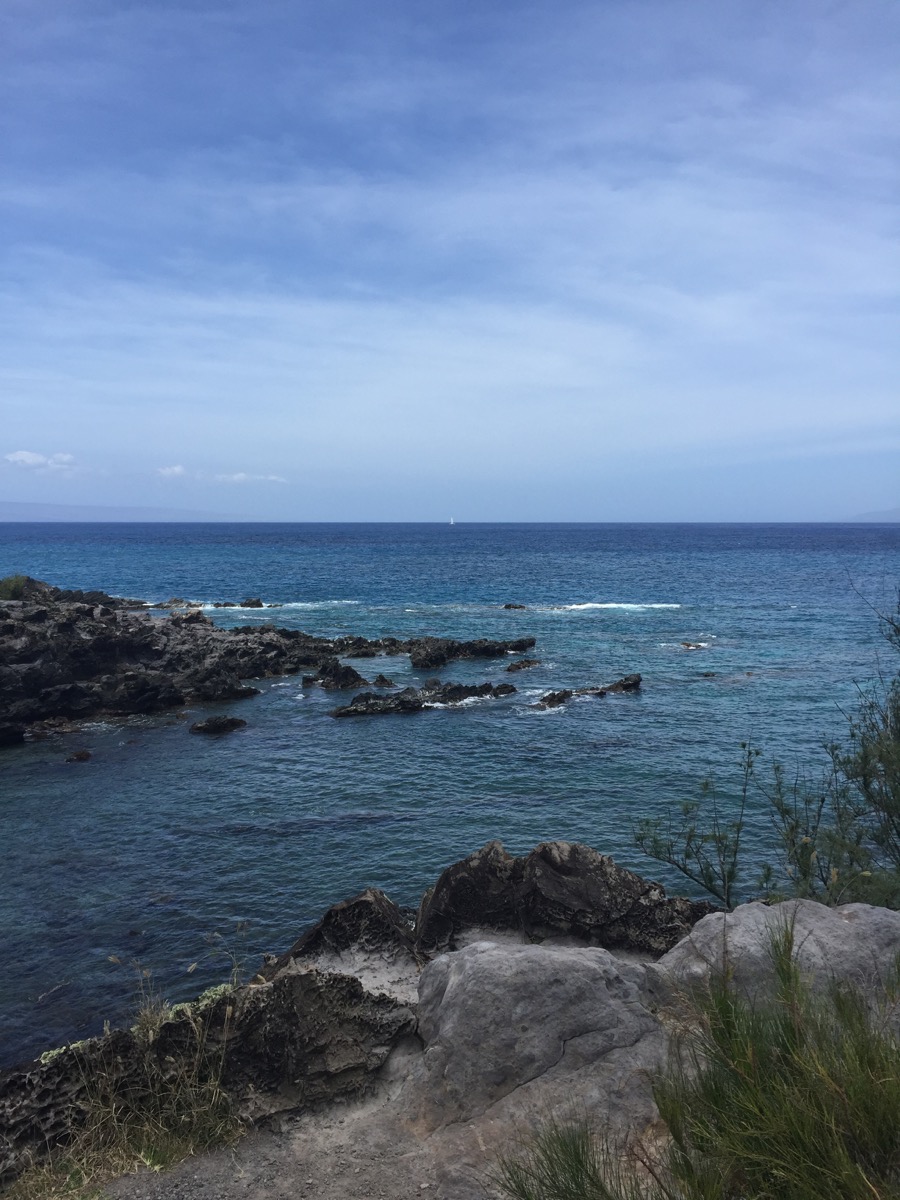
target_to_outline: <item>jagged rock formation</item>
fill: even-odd
[[[245,986],[189,1013],[184,1010],[163,1023],[150,1046],[133,1031],[119,1030],[63,1049],[23,1070],[0,1074],[0,1186],[20,1172],[31,1158],[64,1141],[81,1120],[99,1077],[110,1096],[141,1085],[149,1055],[155,1071],[164,1076],[167,1063],[196,1061],[200,1028],[204,1054],[222,1054],[222,1083],[235,1102],[239,1115],[250,1122],[275,1113],[357,1095],[371,1087],[374,1074],[399,1038],[415,1030],[415,1012],[386,995],[371,994],[350,974],[326,974],[292,965],[271,982]]]
[[[125,715],[152,713],[194,701],[231,700],[258,694],[245,680],[311,671],[303,682],[336,689],[364,686],[366,681],[357,671],[339,661],[340,656],[359,657],[408,653],[414,665],[519,652],[535,640],[457,642],[450,639],[425,638],[406,641],[347,637],[329,639],[267,625],[226,629],[215,626],[198,607],[166,602],[167,616],[150,615],[139,602],[117,599],[100,592],[66,592],[31,579],[24,581],[21,600],[0,602],[0,747],[23,741],[26,730],[44,722],[77,720],[102,712]],[[240,607],[259,607],[256,597]]]
[[[417,669],[430,670],[438,669],[451,661],[466,659],[499,657],[511,653],[522,653],[535,646],[535,638],[527,637],[506,641],[484,639],[462,642],[446,638],[424,637],[412,639],[406,644],[412,666]]]
[[[587,687],[576,689],[564,689],[547,693],[533,706],[540,708],[550,708],[562,705],[575,696],[589,696],[602,697],[609,694],[622,693],[634,693],[640,690],[642,679],[641,674],[630,674],[613,683],[597,687]]]
[[[551,938],[575,940],[581,944],[638,951],[652,957],[661,955],[681,940],[701,918],[715,911],[709,902],[667,897],[664,887],[617,865],[613,859],[583,844],[560,842],[542,843],[525,856],[511,856],[498,841],[494,841],[444,870],[434,886],[425,893],[415,914],[398,907],[381,891],[373,888],[332,907],[287,953],[263,969],[263,977],[272,978],[291,961],[319,962],[322,953],[345,957],[373,955],[383,958],[405,957],[419,965],[438,952],[455,949],[471,939],[505,931],[530,942]]]
[[[222,735],[244,727],[248,724],[244,719],[228,715],[213,716],[203,721],[193,723],[190,727],[190,734]]]
[[[336,658],[328,658],[321,666],[316,675],[304,675],[302,681],[304,687],[309,687],[317,685],[327,690],[343,690],[367,685],[368,681],[352,667],[342,663]]]
[[[509,684],[492,685],[488,682],[477,685],[467,685],[456,683],[444,683],[434,678],[426,682],[421,689],[407,688],[391,695],[380,695],[372,692],[360,693],[351,700],[350,704],[333,710],[331,715],[338,718],[371,715],[384,715],[410,713],[441,705],[454,705],[471,698],[498,698],[516,693],[516,688]]]
[[[549,842],[518,859],[494,842],[445,870],[415,913],[401,909],[376,888],[336,905],[284,955],[264,966],[255,983],[206,1007],[203,1016],[208,1044],[225,1046],[226,1085],[248,1118],[294,1108],[357,1092],[373,1082],[373,1073],[396,1043],[412,1031],[419,973],[434,953],[491,930],[521,939],[560,935],[595,944],[602,941],[657,952],[675,943],[710,905],[667,898],[663,889],[621,868],[589,847]],[[112,1057],[111,1077],[126,1086],[141,1051],[132,1034],[120,1032],[53,1055],[48,1062],[0,1075],[0,1174],[12,1172],[30,1149],[53,1144],[67,1127],[66,1105],[76,1113],[84,1102],[83,1079]],[[166,1023],[152,1049],[162,1055],[189,1052],[192,1024],[183,1016]]]
[[[471,928],[519,931],[532,941],[555,936],[574,937],[586,944],[631,949],[659,956],[678,942],[701,917],[714,910],[707,902],[667,897],[663,887],[616,864],[613,859],[585,845],[563,842],[542,843],[523,858],[509,855],[497,840],[445,870],[433,888],[423,896],[416,924],[416,942],[421,949],[454,948],[462,934]]]

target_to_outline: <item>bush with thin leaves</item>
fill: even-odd
[[[16,601],[24,598],[26,586],[29,582],[29,578],[24,575],[18,574],[0,578],[0,601]]]
[[[738,798],[722,799],[713,780],[702,783],[699,797],[671,807],[666,817],[638,820],[633,831],[636,845],[651,858],[669,864],[728,909],[757,894],[771,901],[791,897],[815,899],[831,905],[855,901],[900,909],[900,675],[881,674],[874,684],[860,689],[857,707],[848,717],[847,741],[827,744],[824,770],[800,767],[790,779],[782,764],[774,763],[771,783],[766,783],[755,763],[761,751],[742,742],[741,779]],[[766,813],[770,819],[779,861],[765,864],[757,884],[747,878],[744,841],[749,815],[757,829]],[[900,654],[900,599],[895,615],[879,615],[882,634],[891,651]]]
[[[643,1200],[645,1194],[641,1182],[611,1146],[594,1136],[585,1122],[569,1124],[551,1121],[521,1155],[502,1158],[493,1181],[504,1192],[517,1200]]]
[[[714,978],[706,990],[690,1000],[688,1030],[676,1047],[670,1068],[655,1082],[654,1095],[670,1136],[662,1152],[632,1145],[628,1158],[581,1126],[554,1124],[542,1132],[524,1155],[503,1159],[494,1181],[514,1200],[691,1200],[900,1200],[900,1042],[897,1019],[898,993],[896,968],[876,1003],[852,987],[837,985],[817,992],[801,976],[794,960],[792,931],[787,927],[772,945],[775,993],[754,1003],[737,993],[727,977]]]

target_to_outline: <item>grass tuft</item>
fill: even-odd
[[[143,999],[133,1030],[137,1063],[124,1076],[113,1049],[83,1072],[87,1091],[84,1114],[69,1143],[44,1162],[33,1165],[4,1192],[4,1200],[95,1200],[102,1195],[101,1186],[111,1179],[144,1166],[157,1171],[198,1152],[234,1141],[242,1132],[231,1099],[222,1087],[223,1045],[209,1045],[203,1014],[186,1007],[179,1010],[179,1051],[168,1055],[160,1051],[159,1036],[169,1012],[149,983],[144,984]]]
[[[817,1200],[900,1200],[900,1039],[898,1035],[896,974],[887,980],[878,1005],[849,985],[836,985],[817,993],[801,975],[794,959],[792,930],[784,929],[771,947],[776,983],[773,996],[755,1003],[737,994],[726,977],[714,978],[706,991],[692,1000],[691,1024],[667,1071],[655,1082],[654,1095],[671,1138],[661,1152],[632,1147],[631,1164],[583,1124],[568,1126],[552,1124],[539,1133],[523,1156],[502,1159],[495,1181],[514,1200]]]

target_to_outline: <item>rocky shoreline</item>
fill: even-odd
[[[223,1081],[244,1119],[251,1122],[366,1092],[391,1051],[402,1039],[416,1036],[417,988],[426,965],[483,937],[512,937],[523,944],[556,943],[614,948],[656,958],[676,944],[712,908],[707,902],[668,897],[661,885],[641,878],[589,847],[561,842],[543,844],[522,858],[508,854],[499,842],[493,842],[447,869],[424,895],[416,913],[401,909],[382,892],[373,888],[334,906],[282,956],[267,960],[251,983],[201,1006],[207,1040],[225,1048]],[[30,1064],[0,1073],[0,1180],[12,1178],[30,1158],[63,1141],[85,1107],[92,1072],[101,1070],[125,1089],[138,1066],[142,1048],[134,1031],[120,1030],[53,1052]],[[162,1025],[153,1046],[161,1061],[187,1052],[196,1015],[185,1010]]]
[[[413,668],[432,671],[461,659],[487,659],[526,652],[536,644],[532,636],[503,641],[484,639],[465,641],[434,637],[369,639],[353,636],[326,638],[268,624],[227,629],[215,625],[200,609],[172,601],[157,607],[96,592],[65,591],[28,578],[20,600],[0,602],[0,746],[18,744],[27,738],[100,714],[119,716],[157,713],[189,703],[243,699],[260,692],[245,681],[302,673],[304,685],[336,690],[368,687],[368,679],[342,660],[407,655]],[[148,611],[151,607],[169,609],[164,616]],[[263,607],[255,598],[241,607]],[[499,685],[498,695],[514,689],[509,685]],[[376,686],[394,686],[383,678]]]
[[[132,1087],[149,1053],[163,1072],[194,1050],[198,1034],[222,1060],[222,1081],[246,1124],[285,1129],[284,1119],[307,1121],[291,1153],[276,1151],[287,1176],[276,1196],[401,1197],[425,1191],[448,1200],[483,1200],[487,1173],[499,1149],[552,1115],[591,1115],[613,1136],[659,1136],[650,1079],[666,1060],[685,994],[726,966],[734,988],[752,996],[772,985],[771,941],[779,929],[793,929],[798,968],[824,986],[834,978],[871,991],[881,987],[900,948],[900,914],[856,903],[832,909],[810,901],[744,905],[726,915],[705,902],[667,896],[661,885],[642,879],[588,846],[551,841],[518,858],[495,841],[445,870],[414,912],[399,908],[375,888],[334,906],[281,957],[269,957],[252,981],[174,1010],[149,1043],[135,1030],[120,1030],[45,1055],[33,1064],[0,1074],[0,1185],[65,1140],[83,1117],[98,1073],[114,1092]],[[248,1195],[249,1179],[232,1156],[212,1157],[180,1185],[150,1174],[110,1185],[113,1195],[133,1198]],[[271,1178],[260,1177],[258,1195],[274,1195]]]

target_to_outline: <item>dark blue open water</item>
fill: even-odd
[[[186,998],[227,973],[228,961],[205,939],[215,931],[253,966],[263,950],[281,951],[329,904],[372,884],[411,904],[444,866],[495,836],[517,853],[551,837],[585,841],[680,890],[682,881],[632,848],[631,823],[696,792],[699,780],[713,772],[726,798],[735,794],[740,742],[746,738],[789,763],[819,761],[821,743],[841,732],[858,685],[873,677],[882,643],[868,602],[890,609],[900,580],[900,525],[36,525],[0,524],[0,576],[21,571],[57,584],[156,600],[177,596],[208,601],[258,595],[286,606],[274,612],[216,612],[222,624],[270,621],[323,634],[536,636],[539,669],[505,677],[502,662],[452,663],[441,675],[448,680],[513,679],[519,695],[406,717],[334,722],[327,714],[337,697],[286,679],[265,682],[260,697],[226,706],[249,720],[248,729],[221,741],[198,740],[175,716],[91,725],[80,734],[4,752],[0,758],[0,1062],[6,1064],[123,1019],[133,996],[133,972],[108,956],[150,968],[171,1000]],[[578,700],[546,713],[529,707],[545,689],[605,683],[634,670],[645,676],[641,695]],[[417,681],[405,658],[356,662],[368,678],[382,670],[400,683]],[[760,805],[750,846],[754,864],[763,857],[769,829]],[[93,751],[87,765],[63,762],[77,744]],[[525,612],[501,609],[510,600],[528,605]],[[684,651],[681,641],[703,642],[702,650]]]

